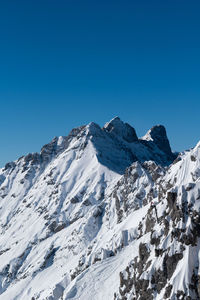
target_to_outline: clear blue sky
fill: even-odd
[[[0,102],[1,106],[0,131],[1,146],[0,151],[0,166],[29,152],[39,151],[41,146],[57,135],[67,135],[71,128],[94,121],[102,125],[111,118],[117,115],[134,126],[139,136],[143,135],[149,128],[156,124],[165,124],[173,150],[182,150],[194,146],[200,137],[200,1],[170,0],[165,1],[157,0],[118,1],[102,0],[97,1],[77,0],[17,0],[7,1],[0,2]]]

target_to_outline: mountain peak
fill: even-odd
[[[175,155],[171,151],[164,126],[160,125],[154,126],[142,139],[138,139],[133,128],[116,117],[102,128],[97,124],[93,123],[73,129],[66,137],[56,137],[49,143],[43,146],[40,153],[30,154],[6,165],[0,172],[0,274],[0,299],[14,300],[29,299],[79,300],[108,299],[181,299],[200,299],[198,288],[199,278],[199,251],[200,237],[199,233],[200,213],[200,143],[194,148],[179,154],[178,159],[174,161]]]
[[[117,136],[122,138],[126,141],[130,143],[131,143],[138,140],[138,138],[135,129],[127,123],[124,123],[118,116],[112,119],[112,120],[104,125],[103,130],[104,130]]]
[[[167,135],[165,127],[162,125],[155,125],[150,129],[142,139],[145,140],[149,141],[153,141],[158,147],[160,149],[165,153],[169,155],[173,154],[172,153],[171,149]]]

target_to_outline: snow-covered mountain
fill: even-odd
[[[74,129],[67,137],[55,138],[41,149],[40,153],[29,154],[10,163],[0,170],[0,300],[58,300],[79,299],[83,300],[104,299],[130,300],[173,299],[197,300],[200,296],[200,272],[199,268],[200,250],[200,142],[195,148],[177,155],[171,151],[165,128],[161,125],[154,126],[144,137],[138,138],[133,128],[116,117],[102,128],[94,123]]]

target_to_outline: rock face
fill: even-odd
[[[134,142],[138,140],[135,129],[128,124],[121,121],[119,117],[115,117],[115,118],[110,121],[111,122],[106,123],[104,127],[103,128],[104,130],[113,134],[120,137],[129,143],[130,143]]]
[[[152,127],[142,139],[147,141],[151,141],[155,144],[156,144],[159,149],[166,154],[167,157],[172,159],[174,158],[175,160],[175,157],[171,150],[170,144],[168,139],[165,127],[162,125],[157,125],[153,127]]]
[[[154,126],[143,139],[138,139],[134,129],[116,117],[102,128],[94,123],[73,129],[67,137],[57,137],[43,147],[40,153],[29,154],[10,163],[0,170],[0,300],[26,300],[30,299],[51,300],[86,299],[147,300],[180,299],[195,300],[200,299],[200,272],[199,268],[200,246],[200,142],[194,149],[181,153],[174,162],[175,156],[172,152],[163,126]]]
[[[154,143],[164,152],[169,155],[171,154],[171,149],[167,136],[165,127],[161,125],[157,125],[157,126],[152,127],[148,133]]]

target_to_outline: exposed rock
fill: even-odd
[[[70,199],[70,202],[73,204],[75,204],[79,202],[79,198],[76,196],[74,196],[74,197]]]
[[[146,219],[146,223],[145,226],[146,224],[146,229],[145,233],[152,231],[156,222],[156,220],[153,216],[152,209],[151,207],[148,211]]]
[[[168,254],[164,257],[163,264],[164,268],[166,272],[167,278],[170,279],[175,270],[177,265],[180,259],[181,260],[183,257],[183,253],[177,253],[171,256],[168,256]]]
[[[173,192],[168,192],[167,195],[167,199],[168,205],[170,210],[174,209],[176,206],[177,193]]]
[[[138,140],[138,138],[136,134],[135,129],[128,124],[121,121],[119,117],[116,117],[113,119],[108,123],[107,122],[103,128],[103,129],[110,133],[114,134],[122,138],[126,141],[130,143],[134,142]]]
[[[196,157],[193,155],[190,156],[191,160],[191,161],[195,162],[196,161]]]
[[[85,199],[87,200],[84,200],[82,204],[86,206],[87,206],[91,205],[91,201],[90,203],[89,199]]]
[[[10,169],[14,169],[16,165],[14,162],[10,162],[6,164],[4,168],[5,171]]]
[[[0,281],[2,299],[12,298],[14,293],[28,299],[62,299],[81,298],[91,300],[98,296],[109,300],[111,294],[118,300],[136,300],[171,299],[198,300],[200,291],[199,268],[200,211],[200,144],[188,151],[181,153],[177,159],[177,164],[170,165],[177,154],[172,153],[165,130],[162,126],[155,126],[144,139],[138,139],[134,129],[116,118],[102,128],[94,123],[72,130],[68,137],[59,137],[43,147],[40,154],[29,154],[0,170]],[[31,286],[35,276],[44,280],[41,286]],[[28,288],[22,283],[26,278]],[[114,279],[115,285],[109,285]],[[115,280],[118,273],[120,280]]]
[[[165,289],[164,299],[165,299],[169,298],[171,293],[172,287],[172,285],[168,285]]]
[[[49,225],[49,229],[54,233],[56,233],[60,231],[66,227],[66,224],[64,223],[59,223],[58,225],[56,221],[54,221]]]
[[[195,187],[195,184],[193,183],[188,183],[185,189],[187,192],[191,190]]]
[[[160,125],[155,125],[157,126],[152,127],[148,132],[145,137],[148,140],[152,140],[158,147],[160,149],[165,153],[170,156],[172,153],[168,138],[167,137],[166,130],[164,126]]]

